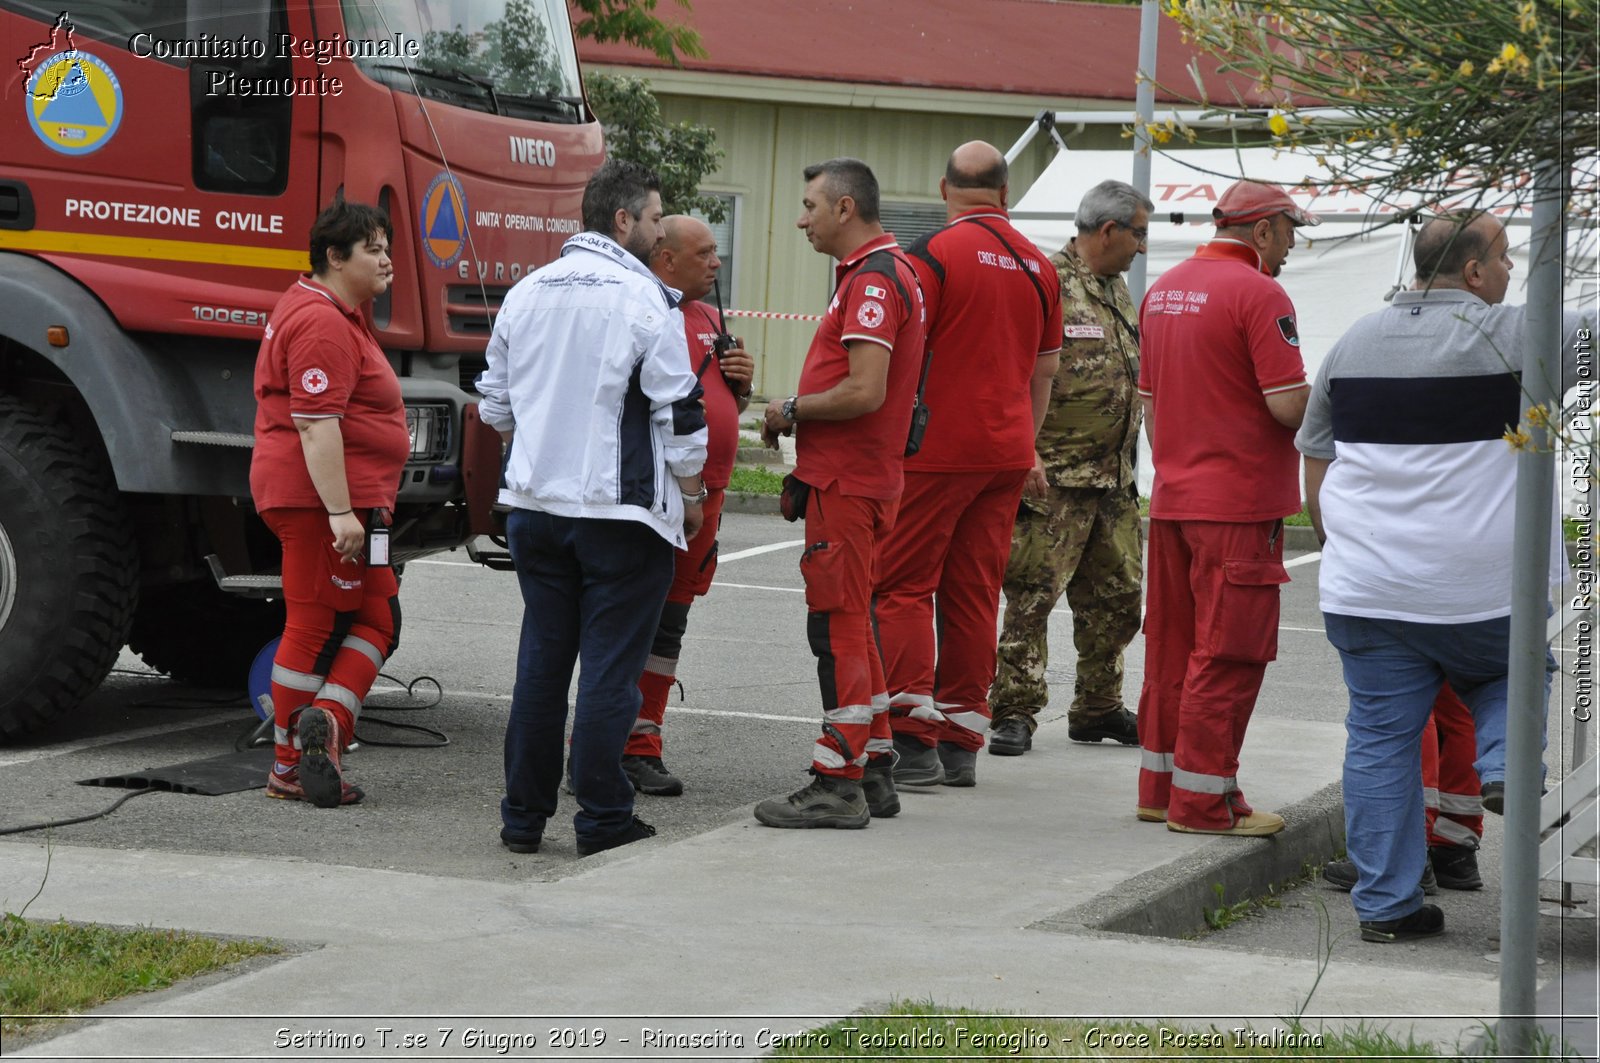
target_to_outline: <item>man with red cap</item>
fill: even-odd
[[[1292,302],[1276,280],[1300,226],[1319,222],[1277,185],[1245,180],[1228,187],[1214,210],[1215,238],[1162,276],[1146,295],[1140,314],[1141,350],[1139,385],[1154,467],[1147,573],[1145,678],[1138,713],[1141,759],[1137,816],[1177,832],[1261,836],[1283,829],[1282,817],[1250,808],[1237,784],[1238,756],[1268,661],[1276,658],[1280,584],[1289,581],[1282,562],[1282,518],[1301,509],[1294,435],[1305,413],[1308,391]]]

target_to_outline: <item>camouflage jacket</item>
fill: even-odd
[[[1036,444],[1049,482],[1059,487],[1120,487],[1134,483],[1138,435],[1143,417],[1137,392],[1139,348],[1134,330],[1138,316],[1123,276],[1107,279],[1095,275],[1071,245],[1051,257],[1061,283],[1064,337],[1059,366],[1053,380],[1050,405]]]

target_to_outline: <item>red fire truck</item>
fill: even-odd
[[[240,686],[252,656],[282,627],[281,605],[270,598],[278,546],[251,508],[247,480],[253,419],[252,366],[274,302],[308,263],[308,226],[335,194],[385,207],[394,222],[394,284],[372,309],[373,324],[402,381],[412,442],[394,528],[396,561],[458,546],[485,528],[499,451],[476,422],[472,382],[481,368],[493,310],[516,279],[552,258],[580,224],[581,189],[602,158],[601,130],[585,105],[565,0],[0,0],[0,303],[0,738],[15,736],[77,706],[107,675],[124,644],[180,679]],[[225,593],[221,579],[259,587],[256,597]]]

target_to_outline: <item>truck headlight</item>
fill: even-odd
[[[450,451],[451,408],[445,404],[406,405],[406,417],[410,443],[410,462],[438,462],[446,458]]]

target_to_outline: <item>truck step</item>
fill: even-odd
[[[500,571],[513,571],[515,566],[508,549],[488,536],[479,536],[467,542],[466,547],[469,558],[473,561],[493,570]]]
[[[276,599],[282,596],[282,576],[268,574],[228,575],[218,555],[210,554],[205,559],[219,588],[225,592],[251,598]]]
[[[253,448],[255,440],[252,434],[191,430],[175,430],[170,433],[171,440],[176,443],[245,448]]]

